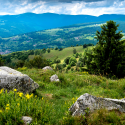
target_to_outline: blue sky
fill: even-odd
[[[77,15],[91,15],[98,16],[104,14],[125,14],[125,0],[0,0],[0,15],[8,15],[8,14],[12,15],[24,13],[29,12],[38,13],[36,14],[43,13],[47,13],[47,12],[60,14]]]

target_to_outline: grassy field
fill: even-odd
[[[65,48],[61,51],[57,50],[51,50],[51,52],[50,53],[46,52],[47,53],[43,54],[43,58],[44,57],[47,59],[54,60],[55,57],[57,57],[61,60],[63,60],[67,57],[69,56],[70,58],[73,54],[73,49],[76,49],[77,52],[83,54],[84,54],[85,49],[83,49],[83,46],[77,46],[75,47],[71,47]],[[92,47],[88,47],[88,49],[92,49]]]
[[[21,68],[18,68],[18,70],[25,74],[29,75],[33,80],[39,84],[39,87],[34,94],[27,95],[23,96],[24,95],[20,96],[20,93],[14,92],[6,93],[4,94],[1,89],[0,94],[0,99],[5,101],[1,101],[0,104],[0,124],[3,125],[17,125],[21,124],[22,125],[20,118],[23,115],[29,116],[33,118],[33,120],[32,125],[110,125],[124,125],[125,123],[125,114],[123,113],[119,113],[118,111],[114,111],[108,112],[108,111],[104,109],[95,111],[95,112],[90,114],[86,116],[75,117],[71,117],[68,111],[68,110],[72,104],[76,101],[79,96],[85,93],[88,93],[98,97],[115,98],[116,98],[120,99],[125,97],[125,91],[124,93],[125,87],[125,79],[121,79],[115,80],[108,79],[102,76],[91,75],[86,72],[73,72],[69,71],[68,73],[63,72],[61,73],[54,71],[44,71],[41,69],[28,69],[25,67]],[[50,82],[49,77],[54,74],[57,74],[60,80],[60,82]],[[15,97],[16,95],[16,100],[14,101]]]

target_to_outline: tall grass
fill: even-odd
[[[124,94],[125,87],[124,83],[125,79],[112,80],[104,77],[103,76],[91,75],[86,72],[71,72],[67,73],[63,72],[62,73],[53,71],[45,71],[41,69],[35,69],[19,68],[18,70],[25,74],[29,75],[34,81],[38,83],[40,87],[33,93],[25,95],[21,94],[21,92],[17,92],[16,90],[10,91],[8,94],[7,91],[3,92],[3,90],[0,91],[0,124],[2,125],[6,124],[11,125],[15,124],[16,125],[23,124],[22,120],[21,122],[21,117],[25,115],[33,118],[33,122],[32,123],[33,125],[37,124],[42,125],[42,124],[55,125],[85,125],[89,124],[92,125],[97,124],[95,125],[112,124],[124,124],[125,118],[125,117],[124,113],[119,113],[114,111],[110,112],[103,110],[96,111],[92,113],[87,116],[72,117],[68,111],[68,110],[72,104],[76,101],[79,96],[85,93],[88,93],[98,97],[103,97],[116,98],[120,99],[125,97],[125,92]],[[54,74],[57,74],[60,80],[60,82],[50,82],[49,78]]]

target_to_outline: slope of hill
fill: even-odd
[[[33,32],[28,33],[24,34],[17,35],[12,37],[4,38],[0,38],[0,54],[4,54],[12,52],[25,50],[34,49],[53,48],[57,47],[59,48],[63,48],[71,46],[81,45],[91,43],[95,45],[97,42],[94,38],[95,34],[97,30],[101,30],[100,26],[106,22],[96,22],[94,23],[84,23],[67,26],[59,28],[45,30]],[[117,21],[117,24],[120,24],[119,28],[120,32],[122,29],[122,33],[125,34],[125,22],[121,21]],[[124,36],[123,38],[125,38]]]
[[[71,25],[79,23],[96,22],[101,21],[116,20],[120,20],[125,21],[124,19],[125,17],[124,15],[118,15],[114,14],[108,15],[102,15],[98,17],[87,15],[65,15],[61,14],[47,13],[42,14],[28,13],[23,13],[25,14],[14,15],[10,15],[0,16],[0,37],[4,38],[7,37],[13,36],[19,34],[30,32],[32,32],[40,30],[50,29],[59,27]]]
[[[63,48],[68,47],[72,45],[76,46],[77,44],[80,45],[80,44],[82,45],[86,43],[91,43],[96,44],[97,41],[94,38],[96,30],[100,30],[100,25],[103,23],[95,23],[97,24],[91,23],[87,23],[89,24],[84,24],[74,25],[66,27],[58,28],[47,30],[40,31],[23,34],[22,34],[7,38],[1,38],[0,41],[0,53],[3,54],[16,51],[19,51],[33,49],[51,48],[59,47],[57,48]]]

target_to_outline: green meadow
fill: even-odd
[[[33,93],[28,94],[24,95],[20,92],[17,92],[17,90],[10,91],[9,93],[5,92],[5,94],[2,89],[0,92],[0,100],[4,100],[5,101],[0,101],[0,124],[3,125],[24,125],[23,121],[21,121],[21,117],[24,116],[29,116],[33,118],[33,121],[31,125],[96,125],[112,125],[124,125],[125,123],[125,114],[123,113],[119,113],[119,111],[112,111],[108,112],[108,111],[104,109],[98,110],[93,113],[88,114],[84,116],[74,117],[71,116],[69,111],[68,110],[72,104],[76,101],[79,96],[85,93],[88,93],[95,96],[100,97],[111,98],[115,98],[120,99],[125,97],[125,79],[120,79],[114,80],[106,78],[106,77],[88,74],[88,72],[82,72],[70,71],[66,72],[64,71],[61,73],[57,71],[46,71],[41,69],[37,69],[35,68],[29,69],[26,67],[16,69],[19,71],[30,76],[33,80],[39,84],[39,88]],[[50,77],[55,74],[57,74],[60,80],[60,82],[50,82]]]
[[[57,57],[61,60],[63,60],[67,57],[69,56],[70,58],[73,54],[73,49],[76,49],[77,53],[79,53],[84,54],[84,53],[86,49],[83,49],[83,46],[77,46],[75,47],[71,47],[65,48],[61,51],[57,50],[51,50],[51,52],[50,53],[46,52],[47,53],[43,54],[43,57],[47,59],[54,60],[55,57]],[[94,47],[88,47],[88,49],[92,49]]]

